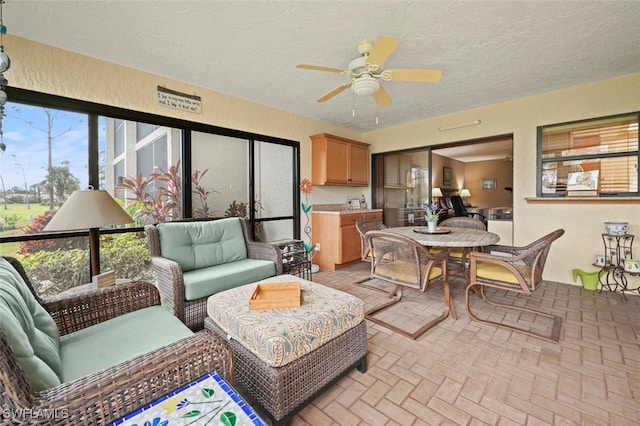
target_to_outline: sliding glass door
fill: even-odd
[[[191,132],[191,173],[193,217],[218,217],[235,216],[244,217],[253,221],[254,238],[260,241],[271,241],[296,237],[299,221],[296,217],[297,193],[297,147],[290,145],[198,132]]]

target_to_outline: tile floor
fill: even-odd
[[[450,281],[459,319],[449,318],[414,341],[368,321],[369,367],[366,374],[354,370],[301,411],[292,421],[292,425],[611,425],[640,425],[640,296],[628,296],[626,301],[618,294],[587,291],[577,286],[548,282],[526,302],[563,317],[560,343],[556,344],[471,321],[464,308],[464,283],[459,277]],[[338,271],[324,271],[314,274],[314,281],[357,295],[369,306],[380,301],[381,294],[351,284],[368,274],[369,264],[361,263]],[[442,310],[442,290],[437,288],[424,293],[409,290],[390,315],[396,320],[416,323],[426,310],[436,314]],[[486,314],[497,315],[489,310],[483,310],[479,299],[472,304]],[[535,317],[528,320],[545,325]]]

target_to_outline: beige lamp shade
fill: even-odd
[[[442,194],[441,188],[437,187],[436,187],[432,189],[432,198],[439,198],[443,197],[443,192]]]
[[[131,217],[113,198],[107,191],[101,190],[79,190],[72,193],[44,229],[46,231],[78,230],[83,229],[100,228],[105,226],[126,224],[134,222]]]
[[[464,188],[460,190],[460,197],[470,197],[471,195],[470,191],[468,189]]]
[[[133,220],[106,190],[80,190],[72,193],[48,224],[44,227],[44,231],[65,231],[89,229],[91,268],[91,274],[96,275],[100,273],[99,258],[99,228],[106,226],[132,223]]]

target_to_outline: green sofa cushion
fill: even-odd
[[[242,285],[252,283],[276,275],[276,269],[275,265],[272,261],[253,259],[244,259],[207,268],[195,270],[184,273],[185,296],[186,300],[195,300],[206,297],[216,293]]]
[[[190,271],[239,260],[247,258],[247,250],[240,219],[235,217],[209,221],[187,222],[165,222],[157,225],[160,238],[160,250],[163,257],[176,261],[184,272]]]
[[[62,373],[61,378],[64,383],[116,365],[160,348],[193,334],[185,325],[161,306],[153,306],[116,317],[112,319],[72,333],[61,337],[61,345]]]
[[[4,259],[0,258],[0,327],[7,336],[8,342],[15,354],[17,361],[24,371],[27,379],[37,392],[60,384],[60,374],[62,370],[60,352],[60,337],[56,324],[48,313],[37,301],[18,272]]]

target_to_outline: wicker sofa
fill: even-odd
[[[163,306],[167,307],[193,331],[201,330],[204,326],[207,298],[216,293],[273,276],[282,274],[282,255],[280,249],[271,244],[257,242],[252,240],[247,221],[236,217],[213,220],[186,222],[169,222],[145,226],[157,286],[160,292]]]
[[[12,258],[0,258],[0,401],[3,410],[1,424],[103,425],[109,423],[214,370],[233,383],[233,360],[228,344],[222,339],[206,331],[194,333],[161,306],[158,291],[151,283],[133,282],[99,290],[90,290],[76,295],[44,301],[38,297],[19,262]]]

